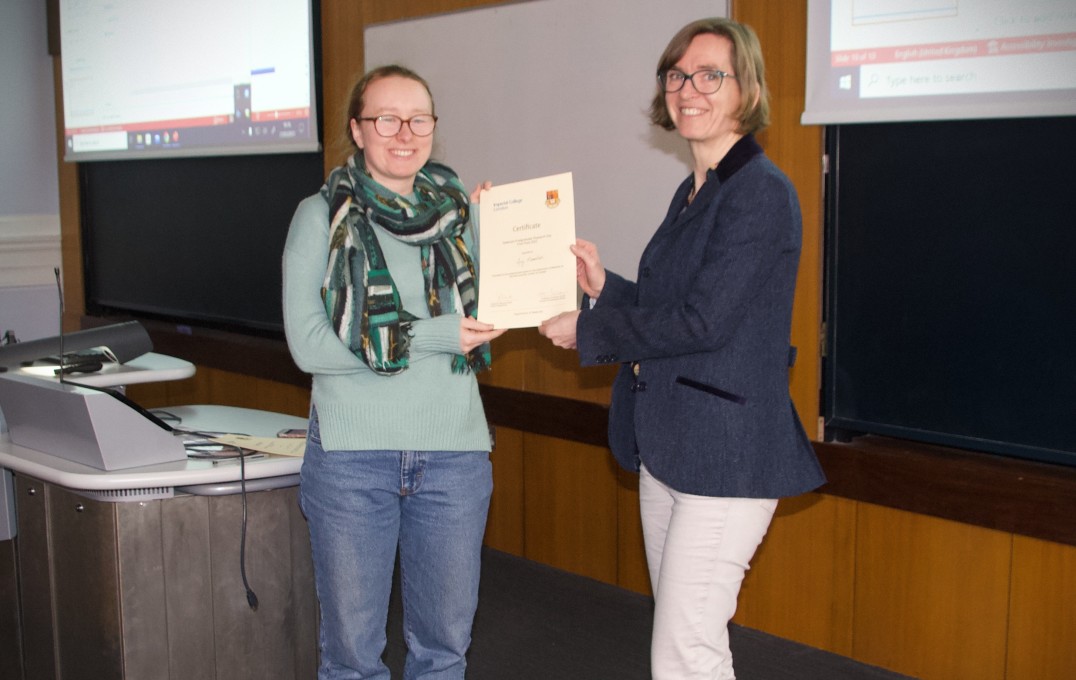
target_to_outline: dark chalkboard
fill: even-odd
[[[289,222],[300,199],[316,192],[324,181],[321,153],[101,162],[80,165],[87,312],[103,315],[128,314],[247,332],[282,335],[281,288],[281,257]]]
[[[1076,117],[834,126],[826,130],[831,172],[827,180],[826,325],[823,408],[829,438],[872,433],[1076,466]]]

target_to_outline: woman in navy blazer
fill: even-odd
[[[795,190],[788,178],[767,158],[752,135],[768,123],[768,100],[761,49],[752,29],[722,17],[692,22],[673,38],[659,61],[657,90],[650,109],[652,123],[677,133],[689,143],[694,170],[676,191],[666,217],[643,252],[635,283],[603,268],[595,245],[580,239],[574,247],[579,282],[586,296],[583,308],[545,321],[539,331],[560,347],[577,348],[582,365],[621,363],[613,388],[609,422],[609,445],[621,466],[640,473],[640,506],[655,609],[651,656],[654,679],[734,678],[727,630],[745,572],[770,523],[779,499],[819,487],[825,479],[793,406],[788,389],[788,370],[796,354],[790,344],[791,311],[801,242],[801,213]]]

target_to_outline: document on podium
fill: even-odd
[[[302,457],[305,452],[305,438],[258,437],[254,436],[233,434],[227,434],[211,438],[212,441],[241,448],[279,455],[294,457]]]
[[[575,243],[575,218],[572,173],[561,174],[496,186],[482,193],[479,209],[480,223],[479,304],[477,320],[505,329],[536,327],[543,321],[559,313],[576,309],[576,259],[568,248]]]

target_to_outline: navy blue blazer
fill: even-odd
[[[614,455],[623,468],[637,472],[640,460],[655,477],[680,492],[706,496],[776,498],[800,494],[820,486],[826,480],[790,400],[788,371],[795,354],[790,342],[792,304],[801,243],[801,212],[792,183],[764,154],[752,135],[742,138],[710,173],[694,201],[686,203],[693,183],[690,177],[678,188],[667,215],[642,254],[636,284],[608,271],[604,288],[592,308],[586,303],[577,323],[577,345],[582,365],[622,363],[613,386],[608,438]]]

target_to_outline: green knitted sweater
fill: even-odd
[[[283,256],[283,314],[288,347],[298,368],[312,375],[312,401],[317,411],[324,450],[490,451],[490,437],[474,374],[453,374],[449,357],[460,352],[460,315],[453,314],[430,318],[425,299],[418,247],[400,242],[375,224],[374,228],[405,310],[420,318],[413,323],[409,368],[394,376],[374,374],[334,333],[320,294],[325,274],[328,252],[329,214],[326,199],[319,194],[301,201],[291,222]],[[465,239],[478,267],[477,240],[473,226],[466,230]]]

